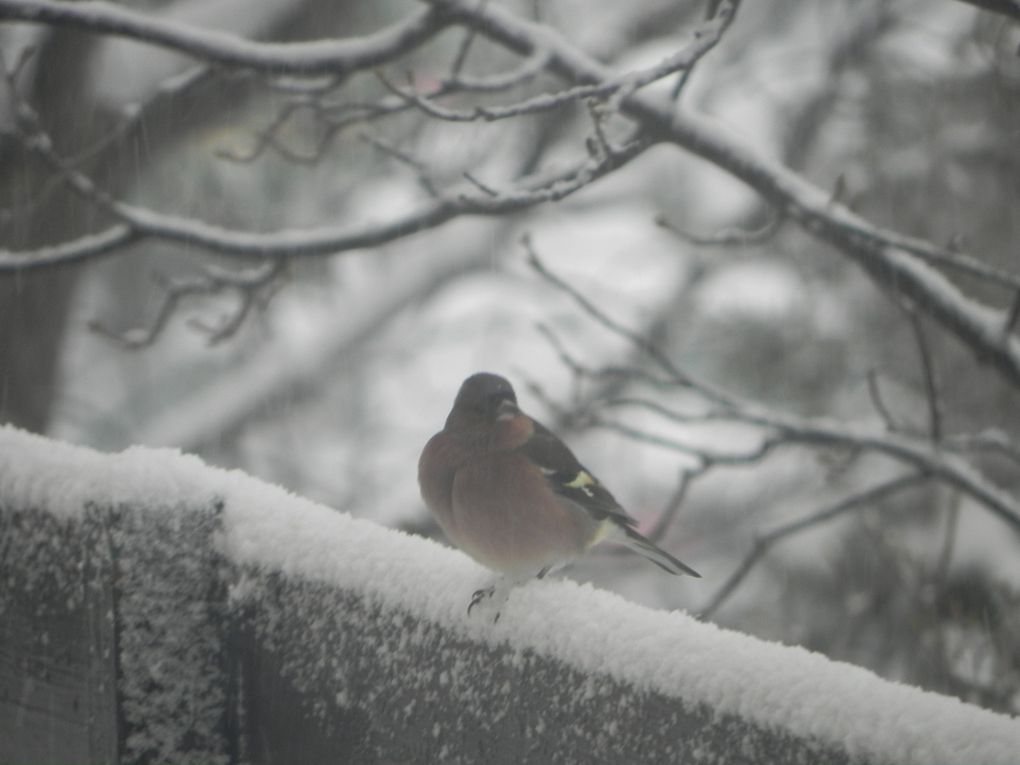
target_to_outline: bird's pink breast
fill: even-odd
[[[520,454],[508,453],[487,459],[469,462],[458,471],[454,481],[452,501],[452,521],[447,531],[455,543],[483,565],[512,575],[533,576],[544,567],[568,561],[582,553],[595,532],[597,524],[582,511],[561,500],[550,490],[544,476]]]

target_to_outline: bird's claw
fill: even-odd
[[[467,611],[469,617],[473,609],[484,601],[492,597],[496,589],[494,585],[489,587],[480,589],[475,591],[468,606]],[[493,619],[493,623],[498,622],[501,613],[497,610]]]
[[[467,610],[469,616],[472,610],[472,609],[484,600],[491,597],[495,591],[494,585],[489,587],[476,590],[473,594]]]

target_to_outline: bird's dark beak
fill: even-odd
[[[496,420],[508,420],[515,416],[519,411],[517,404],[513,401],[509,399],[503,399],[498,405],[496,411]]]

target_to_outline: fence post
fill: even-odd
[[[166,763],[226,765],[239,761],[237,657],[229,653],[226,637],[230,629],[225,562],[214,546],[219,527],[219,508],[104,506],[84,500],[81,514],[61,520],[44,511],[23,511],[0,504],[0,584],[0,763]]]
[[[467,597],[484,572],[458,553],[323,508],[241,475],[215,470],[175,454],[142,450],[104,456],[0,427],[0,765],[104,763],[211,765],[478,763],[504,764],[725,762],[729,765],[789,762],[877,765],[939,765],[947,761],[1013,765],[1020,747],[1020,721],[892,682],[796,648],[773,645],[669,613],[649,611],[612,595],[568,582],[543,580],[515,590],[498,624],[464,613]]]
[[[117,697],[116,647],[109,559],[100,553],[94,539],[86,539],[78,522],[59,520],[47,513],[5,505],[0,496],[0,763],[65,763],[69,765],[119,762]]]

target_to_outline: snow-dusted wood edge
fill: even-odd
[[[696,622],[684,614],[650,611],[610,594],[562,580],[536,582],[514,593],[498,624],[465,615],[465,602],[487,573],[455,551],[320,507],[239,473],[226,473],[174,452],[136,448],[110,456],[0,427],[0,761],[33,762],[529,762],[710,762],[1013,763],[1020,748],[1020,721],[881,679],[863,670]]]

